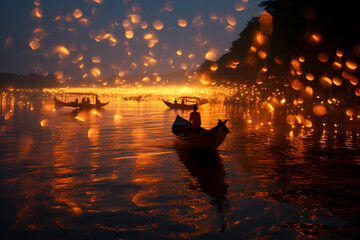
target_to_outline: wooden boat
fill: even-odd
[[[99,100],[98,102],[98,98],[97,94],[91,93],[77,93],[73,92],[75,93],[65,93],[64,96],[64,101],[61,101],[54,97],[55,106],[57,109],[63,107],[72,107],[77,108],[81,110],[94,109],[99,109],[103,107],[109,103],[110,102],[102,103]],[[85,99],[85,101],[78,101],[78,99]],[[87,101],[86,100],[87,97],[90,101],[91,102]]]
[[[176,99],[177,101],[173,103],[163,100],[163,101],[169,108],[174,109],[185,109],[183,110],[189,109],[193,109],[193,106],[197,105],[198,106],[199,106],[208,102],[206,99],[204,99],[197,97],[196,97],[183,96]]]
[[[163,101],[169,108],[174,109],[180,109],[189,110],[193,109],[193,106],[197,105],[195,104],[190,104],[192,105],[177,103],[173,103],[163,100]]]
[[[191,123],[185,119],[177,115],[172,127],[172,133],[176,136],[177,140],[177,146],[184,149],[195,149],[211,151],[215,151],[223,142],[226,136],[229,132],[229,130],[225,125],[228,120],[223,121],[219,120],[218,125],[213,128],[208,130],[201,128],[195,133],[191,127]]]

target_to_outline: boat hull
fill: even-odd
[[[225,125],[227,121],[223,122],[219,121],[218,125],[211,129],[207,130],[202,128],[198,130],[199,134],[192,134],[191,132],[192,130],[190,126],[190,122],[184,119],[178,115],[172,127],[172,131],[176,138],[176,145],[178,148],[196,150],[194,149],[210,151],[214,151],[222,144],[225,139],[227,134],[229,133],[229,129]]]
[[[86,104],[72,102],[68,103],[57,100],[55,100],[54,99],[56,108],[67,107],[72,107],[82,109],[101,109],[99,108],[103,107],[109,103],[110,102],[94,104],[90,104],[84,103]]]
[[[190,110],[194,108],[192,107],[197,105],[195,104],[188,105],[186,104],[171,103],[164,100],[163,101],[166,105],[167,106],[172,109],[179,109]]]

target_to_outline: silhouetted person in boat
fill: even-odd
[[[184,105],[185,103],[184,99],[182,99],[181,104]]]
[[[197,112],[198,108],[196,104],[194,107],[193,105],[193,112],[190,113],[190,119],[192,131],[194,134],[198,134],[200,131],[201,121],[201,117],[199,112]]]
[[[100,104],[100,100],[96,97],[96,103],[97,105]]]
[[[174,104],[177,104],[177,99],[175,97]]]
[[[87,98],[86,102],[89,106],[90,104],[90,100],[91,99]]]
[[[81,104],[84,105],[86,104],[86,102],[85,98],[82,98]]]
[[[75,104],[78,104],[78,98],[75,99]]]

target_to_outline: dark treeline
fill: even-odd
[[[350,100],[357,100],[356,93],[360,94],[357,90],[359,75],[356,63],[360,56],[360,31],[356,2],[346,0],[337,2],[320,0],[315,1],[309,0],[269,0],[261,2],[259,6],[263,7],[265,11],[262,15],[252,18],[236,40],[232,44],[229,52],[220,57],[216,62],[207,61],[202,64],[198,70],[199,74],[221,85],[240,85],[255,86],[264,92],[264,96],[274,91],[283,92],[287,96],[303,96],[306,86],[310,86],[315,94],[323,99],[334,97]]]

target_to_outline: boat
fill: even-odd
[[[196,104],[192,104],[188,105],[188,104],[177,103],[173,103],[163,100],[163,101],[166,105],[167,106],[172,109],[177,109],[190,110],[194,108],[192,107],[197,105]]]
[[[62,107],[72,107],[77,108],[81,110],[94,109],[99,109],[103,107],[109,103],[110,102],[102,103],[98,100],[98,95],[94,93],[84,93],[72,92],[70,93],[65,93],[64,96],[64,101],[59,100],[55,97],[54,96],[55,107],[58,109]],[[81,99],[80,101],[78,100]]]
[[[193,106],[197,105],[198,106],[202,105],[208,102],[206,99],[204,99],[197,97],[183,96],[178,98],[177,98],[175,102],[173,103],[163,100],[163,101],[169,108],[174,109],[182,109],[184,110],[193,109]]]
[[[178,115],[177,116],[172,127],[172,131],[175,136],[177,140],[176,143],[177,147],[184,149],[194,149],[199,150],[214,151],[222,144],[226,137],[230,130],[226,127],[227,120],[223,121],[219,120],[217,126],[213,127],[212,129],[208,130],[201,128],[195,133],[191,127],[191,123],[187,120]]]

